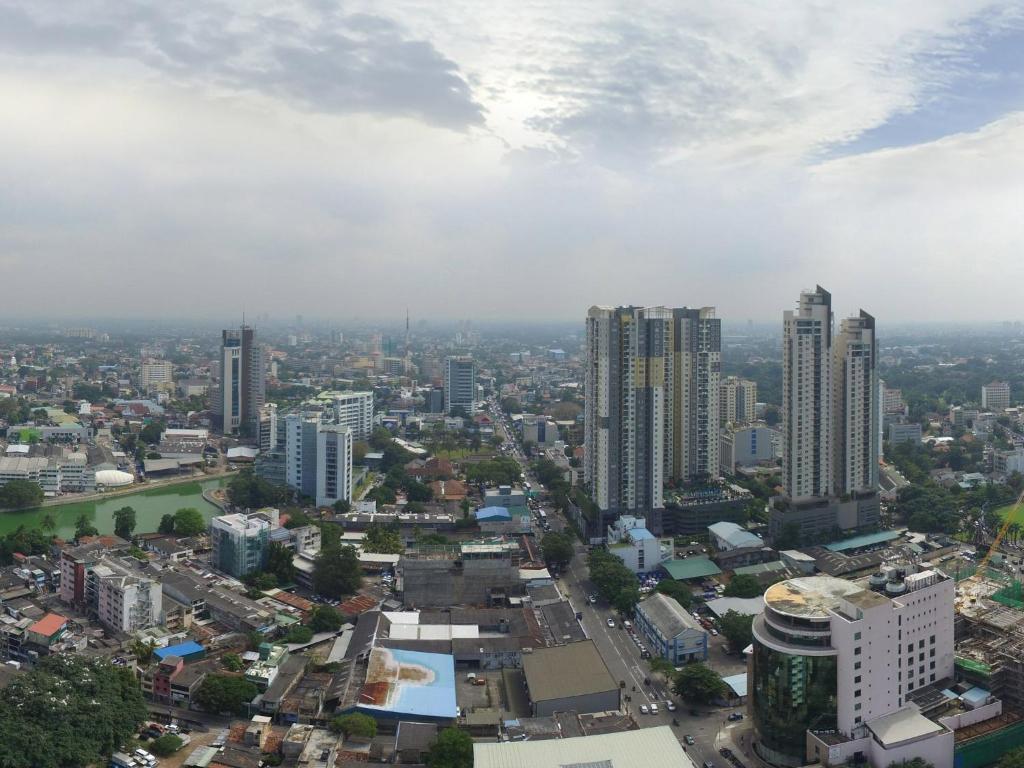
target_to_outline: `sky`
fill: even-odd
[[[727,320],[775,320],[815,283],[830,289],[837,314],[869,310],[880,322],[1024,320],[1019,298],[1024,267],[1024,3],[985,0],[669,2],[421,0],[248,0],[0,0],[0,313],[36,317],[238,317],[241,313],[328,318],[413,318],[582,320],[590,304],[712,305]]]

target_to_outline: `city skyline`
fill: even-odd
[[[19,105],[3,126],[0,268],[24,285],[46,285],[50,306],[67,306],[83,317],[110,312],[84,297],[102,274],[118,291],[118,312],[128,316],[172,317],[200,283],[234,286],[240,299],[224,298],[233,313],[343,307],[349,316],[385,315],[371,285],[402,276],[390,295],[415,316],[507,317],[510,311],[475,288],[481,275],[497,274],[525,315],[570,320],[594,302],[678,306],[706,296],[727,317],[773,318],[778,298],[807,287],[807,275],[844,289],[851,306],[870,305],[888,321],[1002,319],[1021,273],[1015,199],[1020,197],[1024,131],[1019,84],[1022,16],[1017,3],[929,3],[909,8],[781,4],[728,17],[712,7],[651,4],[627,18],[612,5],[525,6],[515,14],[464,2],[449,6],[445,20],[423,3],[354,4],[343,10],[298,0],[239,10],[219,1],[170,11],[165,5],[96,3],[86,9],[45,2],[0,9],[0,53],[5,63],[0,98]],[[18,291],[6,299],[5,309],[24,316],[38,311],[33,291]],[[200,306],[189,312],[220,316],[222,307]]]

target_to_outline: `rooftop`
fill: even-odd
[[[474,765],[478,768],[565,768],[570,765],[579,768],[694,768],[694,763],[681,746],[668,725],[650,728],[572,738],[518,741],[499,743],[474,743]]]
[[[705,556],[696,556],[679,559],[674,559],[661,563],[660,566],[668,573],[671,578],[678,580],[686,580],[716,575],[722,572],[718,566]]]
[[[700,625],[676,600],[658,592],[655,592],[637,605],[637,611],[643,614],[658,630],[666,638],[675,638],[687,629],[703,633],[704,629]]]
[[[533,702],[618,690],[618,684],[609,671],[591,639],[580,642],[546,648],[541,648],[523,656],[523,669]]]
[[[856,593],[865,591],[861,586],[845,580],[830,576],[810,576],[783,581],[768,588],[764,595],[765,604],[780,613],[810,618],[827,619],[830,611],[838,608],[843,600]]]
[[[889,748],[930,736],[935,733],[945,730],[943,726],[929,719],[910,706],[898,711],[878,718],[867,723],[867,727],[884,747]]]
[[[52,613],[48,613],[41,619],[28,627],[28,631],[37,634],[47,637],[51,637],[67,624],[68,619],[58,614]]]
[[[825,548],[833,552],[842,552],[882,544],[898,538],[902,535],[902,531],[894,530],[882,531],[850,538],[828,544]]]

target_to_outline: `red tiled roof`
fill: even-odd
[[[57,614],[49,613],[29,627],[27,631],[47,637],[51,637],[63,628],[67,622],[67,618]]]

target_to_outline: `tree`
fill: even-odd
[[[207,524],[201,513],[196,508],[184,508],[177,510],[174,514],[174,530],[177,535],[186,537],[199,535],[207,530]]]
[[[1024,768],[1024,747],[1010,750],[1002,756],[997,764],[997,768]]]
[[[237,653],[226,653],[221,658],[221,665],[227,670],[231,672],[240,672],[243,668],[243,661]]]
[[[57,527],[56,519],[49,513],[45,513],[40,523],[40,527],[45,530],[53,534]]]
[[[752,642],[752,615],[745,615],[733,610],[729,610],[719,619],[719,625],[723,636],[725,636],[734,652],[740,652]]]
[[[366,529],[362,548],[364,552],[384,554],[401,554],[405,549],[398,525],[385,525],[373,522]]]
[[[329,598],[339,599],[355,592],[362,583],[361,571],[357,554],[352,546],[339,546],[336,539],[327,546],[323,547],[314,559],[313,580],[315,591],[319,594]]]
[[[764,591],[761,587],[757,578],[749,574],[739,574],[733,576],[729,583],[725,588],[723,595],[728,597],[751,598],[761,595]]]
[[[63,768],[106,763],[105,757],[132,738],[138,726],[147,716],[147,708],[137,682],[131,672],[102,660],[67,654],[59,654],[40,659],[36,667],[13,678],[0,699],[0,764],[6,768]]]
[[[283,503],[290,497],[288,490],[274,485],[263,478],[257,477],[251,468],[245,468],[229,481],[227,489],[227,495],[231,504],[237,507],[251,509],[257,509]]]
[[[597,549],[589,555],[587,560],[591,579],[597,588],[600,595],[615,608],[624,613],[630,612],[639,600],[639,589],[635,574],[627,568],[619,558],[605,550]]]
[[[726,693],[727,687],[717,672],[701,662],[685,665],[675,678],[674,689],[675,693],[684,699],[694,703],[709,704]]]
[[[142,441],[150,445],[155,445],[159,443],[164,428],[162,422],[156,421],[151,421],[140,430],[139,436]]]
[[[294,625],[289,631],[285,639],[287,643],[302,644],[309,643],[313,636],[313,631],[310,627],[303,625]]]
[[[87,536],[95,536],[99,535],[99,531],[84,512],[77,518],[75,526],[75,538],[80,539]]]
[[[774,539],[772,546],[778,550],[792,549],[800,546],[802,538],[800,525],[794,522],[784,523],[780,535]]]
[[[377,731],[377,723],[373,718],[361,713],[353,713],[331,719],[329,726],[332,731],[343,734],[347,737],[353,736],[368,739],[375,738]]]
[[[339,499],[333,504],[333,508],[337,514],[345,514],[351,511],[352,506],[350,501],[346,499]]]
[[[44,498],[43,490],[37,483],[26,480],[15,479],[9,481],[0,488],[0,508],[19,509],[38,506]]]
[[[223,713],[235,714],[240,712],[244,704],[248,703],[259,693],[256,686],[242,677],[224,674],[209,674],[203,681],[195,695],[196,701],[205,711],[216,714]]]
[[[175,529],[175,516],[169,513],[162,516],[158,527],[158,533],[170,535],[174,533]]]
[[[385,485],[381,485],[372,489],[364,495],[364,499],[370,501],[375,501],[380,506],[396,504],[397,498],[395,490]]]
[[[117,510],[113,513],[114,525],[114,532],[116,536],[129,541],[132,539],[132,533],[136,526],[136,511],[130,506],[126,506]]]
[[[660,657],[655,657],[650,660],[650,667],[652,672],[660,674],[671,680],[676,674],[674,666],[667,659]]]
[[[164,734],[152,742],[149,746],[149,750],[154,754],[160,757],[167,757],[175,753],[183,746],[184,742],[179,736],[172,734]]]
[[[693,595],[691,589],[683,583],[670,579],[664,579],[657,584],[656,591],[674,599],[685,609],[689,610],[692,606]]]
[[[471,737],[466,733],[456,728],[450,727],[442,730],[429,748],[425,757],[425,764],[431,768],[472,768],[473,762],[473,742]]]
[[[565,566],[571,561],[574,555],[574,549],[572,540],[568,535],[555,532],[548,532],[542,538],[540,544],[543,557],[545,562],[550,565]]]
[[[899,761],[895,761],[889,764],[889,768],[934,768],[934,765],[920,757],[916,757],[911,759],[906,759]],[[1006,758],[1011,756],[1015,753],[1012,752],[1005,754],[997,765],[997,768],[1021,768],[1024,764],[1024,754],[1020,762],[1012,763],[1008,765],[1003,765]],[[1021,752],[1019,749],[1014,752]]]
[[[294,553],[283,543],[275,541],[269,544],[267,551],[267,561],[265,570],[275,576],[279,585],[290,585],[295,579],[295,569],[293,561]]]
[[[313,608],[310,620],[309,625],[314,632],[318,632],[337,631],[343,625],[343,616],[330,605],[320,605]]]

